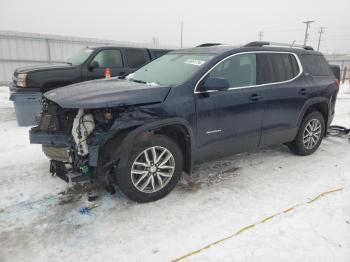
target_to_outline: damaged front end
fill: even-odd
[[[35,144],[41,144],[43,152],[50,160],[50,172],[67,182],[98,181],[104,182],[106,186],[110,188],[113,183],[113,178],[112,174],[115,166],[121,153],[118,149],[128,130],[132,127],[143,125],[146,119],[150,120],[157,117],[150,111],[144,110],[131,106],[114,108],[74,109],[65,109],[49,99],[43,99],[43,110],[38,120],[38,125],[30,130],[30,143]]]
[[[41,144],[43,152],[51,161],[50,172],[56,175],[66,181],[78,182],[84,180],[92,179],[92,174],[89,165],[87,140],[95,128],[95,123],[91,114],[87,113],[82,109],[64,109],[49,100],[43,100],[43,110],[38,120],[38,125],[30,130],[30,143],[35,144]]]

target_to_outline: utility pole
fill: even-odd
[[[317,50],[318,51],[319,51],[322,34],[324,33],[325,28],[324,27],[320,27],[319,32],[318,30],[319,36]]]
[[[259,40],[260,41],[262,41],[263,32],[261,31],[260,30],[258,34]]]
[[[308,21],[304,21],[302,22],[306,24],[306,28],[304,41],[304,45],[305,47],[308,39],[309,34],[308,33],[308,32],[310,24],[314,22],[315,21],[309,20]]]
[[[183,44],[183,19],[181,22],[181,37],[180,44],[180,48],[182,48]]]

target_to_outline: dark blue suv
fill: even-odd
[[[130,199],[140,202],[148,202],[162,198],[174,188],[183,171],[190,173],[194,164],[232,154],[251,150],[275,144],[286,144],[294,154],[311,155],[319,146],[334,115],[334,109],[338,88],[338,83],[329,65],[321,53],[313,51],[312,47],[282,47],[263,42],[253,42],[244,46],[212,45],[174,51],[151,62],[123,79],[115,78],[85,82],[53,90],[46,93],[39,122],[30,132],[31,143],[42,144],[44,153],[51,159],[51,172],[67,181],[99,180],[112,192],[116,184]]]

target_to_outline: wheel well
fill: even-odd
[[[307,110],[304,115],[305,116],[311,112],[314,111],[318,111],[323,115],[325,122],[326,126],[328,122],[328,107],[327,103],[321,102],[323,103],[317,103],[310,106]]]
[[[190,136],[187,130],[183,125],[179,124],[173,124],[160,127],[155,129],[151,129],[140,133],[133,139],[134,142],[137,141],[141,142],[150,140],[154,134],[164,135],[167,136],[175,141],[179,147],[182,152],[184,159],[184,171],[189,174],[191,173],[192,163],[191,145]],[[103,174],[106,173],[104,166],[108,163],[112,161],[113,159],[119,161],[121,154],[122,149],[120,146],[125,138],[132,129],[127,129],[122,132],[108,140],[99,150],[98,162],[98,166],[102,167],[99,173]]]
[[[171,138],[177,143],[181,150],[183,154],[184,158],[184,171],[188,173],[189,175],[191,172],[191,143],[189,134],[187,130],[184,126],[179,124],[174,124],[176,125],[172,125],[164,126],[154,131],[155,134],[160,134],[165,135]]]

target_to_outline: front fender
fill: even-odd
[[[165,126],[177,125],[181,125],[185,127],[190,139],[190,167],[190,171],[193,165],[195,157],[194,145],[193,132],[189,124],[186,120],[179,118],[172,118],[168,119],[164,119],[153,122],[140,126],[136,128],[126,135],[121,145],[120,150],[125,156],[129,155],[133,142],[140,136],[144,133],[151,130],[155,130],[161,128]],[[119,160],[118,169],[124,169],[127,164],[127,157],[120,157]]]
[[[166,126],[176,125],[180,125],[184,127],[189,137],[190,149],[190,171],[193,165],[195,157],[195,151],[193,130],[187,120],[182,118],[174,117],[163,119],[150,116],[142,118],[136,118],[135,113],[121,119],[117,119],[108,132],[104,135],[103,140],[99,140],[99,152],[97,161],[99,166],[103,165],[104,168],[108,168],[113,164],[117,164],[117,170],[123,170],[127,166],[127,157],[123,157],[129,155],[133,144],[141,135],[148,131],[156,130]],[[143,112],[139,112],[136,114],[146,114]]]

